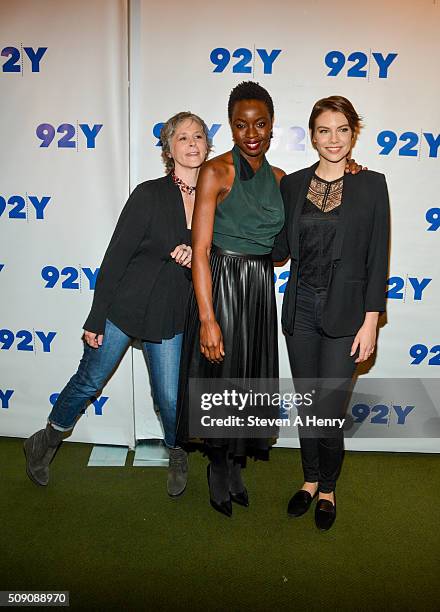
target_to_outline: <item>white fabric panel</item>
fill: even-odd
[[[42,426],[50,409],[49,396],[60,391],[76,369],[82,352],[81,329],[91,304],[92,294],[87,277],[98,267],[120,211],[128,195],[128,111],[127,10],[125,1],[85,0],[25,2],[19,1],[1,4],[0,25],[2,48],[14,47],[20,55],[19,72],[3,72],[8,56],[1,57],[0,82],[3,111],[0,121],[3,146],[0,153],[2,173],[1,196],[22,195],[26,200],[25,219],[8,218],[9,204],[0,218],[1,262],[0,283],[3,298],[0,328],[12,331],[30,330],[34,351],[18,351],[16,342],[7,350],[0,350],[1,369],[0,390],[13,390],[8,408],[0,409],[0,434],[25,436]],[[71,440],[132,444],[133,438],[131,361],[128,356],[123,362],[95,406],[91,406],[76,428]],[[31,63],[23,47],[48,47],[41,59],[38,72],[31,72]],[[30,196],[50,196],[43,219],[37,219]],[[36,331],[56,331],[50,352],[43,352],[41,342],[34,337]],[[60,146],[63,134],[56,131],[61,124],[71,124],[73,148]],[[38,138],[36,131],[40,124],[50,124],[56,130],[52,141]],[[52,288],[46,288],[40,272],[50,265],[49,280],[59,278]],[[81,124],[97,129],[96,138],[87,140]],[[62,288],[70,280],[75,288]]]
[[[439,207],[438,151],[433,144],[434,157],[430,157],[425,132],[435,141],[440,132],[438,105],[439,82],[435,77],[440,46],[437,34],[440,20],[440,5],[426,0],[417,3],[373,0],[366,6],[340,1],[333,2],[289,3],[276,0],[268,7],[267,2],[256,0],[252,5],[252,25],[233,0],[226,0],[220,5],[194,0],[189,7],[181,3],[154,5],[145,0],[131,1],[132,16],[131,59],[131,185],[163,173],[157,139],[153,135],[154,126],[178,111],[190,110],[202,116],[210,129],[215,123],[220,125],[214,137],[214,155],[229,149],[232,145],[227,115],[227,101],[230,89],[242,80],[255,79],[270,91],[275,105],[275,123],[274,138],[268,156],[271,163],[289,172],[312,164],[318,158],[309,141],[307,126],[312,105],[319,98],[334,94],[347,96],[364,119],[365,127],[354,151],[355,159],[372,169],[385,173],[389,188],[392,212],[392,239],[390,277],[396,277],[388,304],[387,324],[380,330],[376,360],[361,369],[361,379],[384,378],[438,377],[439,365],[434,365],[440,348],[429,351],[439,343],[437,316],[440,292],[437,250],[440,231],[429,231],[425,215],[429,209]],[[438,439],[399,438],[395,446],[392,438],[347,440],[347,447],[376,450],[440,451]],[[396,143],[386,156],[376,140],[382,131],[394,132]],[[291,377],[286,350],[280,329],[280,376]],[[411,365],[410,348],[417,344],[425,345],[427,356],[417,365]],[[415,156],[398,154],[408,141],[398,139],[406,132],[413,132]],[[379,403],[392,407],[396,399],[396,386],[390,383]],[[277,268],[276,292],[280,310],[282,301],[285,268]],[[410,279],[431,279],[417,301]],[[277,49],[281,51],[272,64],[272,73],[265,72],[262,56],[266,58]],[[232,71],[240,60],[234,53],[249,60],[250,73]],[[337,75],[328,77],[332,57],[344,64]],[[217,55],[222,71],[216,72],[210,57],[213,49],[226,49]],[[422,419],[423,406],[417,406],[407,419]],[[280,440],[280,445],[297,445],[297,440]],[[223,67],[220,61],[226,53],[231,56]],[[151,410],[149,423],[153,426],[157,419]],[[359,76],[359,70],[366,70],[365,76]],[[405,405],[405,397],[398,400]]]
[[[136,439],[163,439],[163,432],[160,419],[155,410],[149,380],[149,376],[146,361],[141,349],[133,349],[133,385],[135,412],[135,427]]]
[[[418,3],[372,0],[367,7],[338,0],[330,5],[321,0],[306,4],[256,0],[252,6],[252,28],[232,0],[217,5],[195,0],[190,5],[132,0],[130,4],[130,37],[127,31],[127,3],[123,0],[18,1],[0,5],[0,92],[4,110],[0,122],[3,146],[0,152],[0,287],[2,298],[0,333],[0,435],[25,436],[43,424],[50,408],[49,397],[60,390],[75,370],[82,352],[81,329],[93,298],[88,279],[95,273],[129,191],[139,182],[164,174],[154,127],[178,111],[190,110],[202,116],[214,133],[214,155],[229,149],[232,143],[227,116],[227,101],[230,89],[244,79],[255,79],[268,89],[275,103],[276,120],[269,161],[290,173],[317,160],[307,134],[308,115],[316,99],[333,94],[346,95],[364,118],[365,126],[353,154],[358,161],[387,176],[392,210],[391,281],[386,324],[380,330],[376,359],[361,371],[360,380],[383,379],[438,378],[440,342],[437,319],[440,294],[438,248],[440,217],[438,159],[439,125],[437,63],[439,47],[440,4],[427,0]],[[130,350],[95,406],[91,406],[74,431],[73,440],[133,445],[135,437],[161,437],[161,428],[153,408],[145,364],[140,350]],[[438,438],[384,437],[379,431],[385,424],[371,424],[370,438],[347,439],[347,448],[439,452]],[[389,407],[411,403],[395,380],[383,393],[376,403]],[[423,396],[410,399],[415,406],[408,418],[408,429],[423,423]],[[277,299],[280,308],[287,267],[275,269]],[[286,349],[280,332],[280,376],[290,378]],[[103,126],[89,142],[81,126]],[[47,352],[43,344],[49,332],[56,332]],[[72,133],[73,148],[62,146]],[[292,446],[296,441],[288,438],[278,444]],[[127,87],[130,62],[130,94]]]

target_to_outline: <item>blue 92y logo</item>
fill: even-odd
[[[12,46],[4,47],[1,52],[1,56],[9,58],[3,65],[2,69],[3,73],[23,73],[25,66],[30,64],[31,71],[34,73],[40,72],[40,63],[47,50],[47,47],[39,47],[35,50],[31,47],[24,47],[21,45],[20,49]]]
[[[0,389],[0,398],[1,408],[6,409],[7,409],[11,406],[9,406],[9,401],[11,398],[14,392],[15,391],[10,389],[4,390]]]
[[[425,278],[419,279],[415,277],[408,277],[404,278],[396,276],[392,276],[387,281],[387,285],[389,288],[385,296],[389,299],[405,300],[411,297],[415,301],[421,301],[423,298],[423,292],[433,279],[429,278]]]
[[[44,287],[51,289],[58,285],[59,288],[65,289],[82,290],[84,287],[84,283],[86,283],[85,289],[95,290],[96,281],[100,268],[91,269],[91,268],[81,266],[78,268],[69,266],[65,267],[60,270],[54,266],[49,265],[42,268],[41,272],[41,276],[45,283]]]
[[[440,366],[440,344],[436,345],[431,348],[423,344],[415,344],[409,348],[409,353],[412,358],[411,365],[418,365],[422,363],[429,355],[433,355],[428,360],[427,365]]]
[[[16,350],[21,351],[29,351],[37,352],[37,349],[46,353],[51,352],[51,345],[57,333],[58,332],[50,331],[51,332],[20,330],[15,333],[8,329],[0,329],[0,350],[9,350],[15,346]]]
[[[96,416],[103,416],[103,407],[110,397],[101,395],[99,398],[95,398],[91,403],[93,407]],[[54,393],[50,395],[49,400],[52,406],[55,404],[59,396],[59,393]]]
[[[290,270],[286,270],[280,273],[281,274],[274,273],[274,282],[276,286],[276,292],[278,289],[278,293],[284,294],[290,274]]]
[[[327,75],[333,77],[339,75],[347,63],[349,67],[343,72],[344,76],[355,78],[365,78],[369,75],[372,76],[373,69],[377,74],[378,78],[388,78],[389,69],[391,65],[397,57],[398,53],[389,53],[385,56],[384,54],[375,52],[368,55],[366,53],[359,51],[352,52],[346,57],[344,53],[340,51],[335,50],[327,53],[324,60],[326,65],[330,69]]]
[[[437,231],[440,226],[440,208],[436,207],[428,209],[426,213],[425,218],[428,224],[427,231]]]
[[[427,142],[429,153],[429,158],[437,158],[440,144],[440,133],[436,136],[432,133],[423,132],[419,134],[412,131],[407,131],[399,135],[393,131],[389,130],[384,130],[379,133],[377,137],[377,143],[381,149],[378,155],[389,155],[399,141],[398,152],[398,156],[413,157],[418,157],[421,152],[422,142]],[[424,141],[421,139],[423,134]]]
[[[275,125],[273,129],[273,138],[271,144],[271,150],[274,151],[282,146],[288,152],[304,152],[306,148],[306,130],[301,126],[293,126],[286,128]]]
[[[79,149],[79,142],[85,142],[87,149],[94,149],[96,146],[96,138],[104,124],[94,124],[92,127],[87,124],[77,124],[77,128],[72,124],[64,123],[56,127],[47,123],[42,123],[36,127],[36,135],[41,141],[40,148],[48,148],[54,139],[56,134],[64,134],[56,140],[58,148],[66,148]]]
[[[382,404],[375,405],[371,407],[366,404],[359,403],[354,405],[351,410],[354,423],[361,423],[369,418],[369,422],[373,424],[378,424],[389,425],[392,414],[397,417],[396,423],[399,425],[405,425],[406,418],[416,407],[411,405],[403,407],[399,405],[395,405],[389,406]]]
[[[415,301],[421,301],[424,297],[423,293],[432,280],[431,278],[425,278],[419,279],[415,277],[408,277],[404,278],[396,276],[392,276],[387,281],[388,289],[385,296],[389,299],[406,300],[410,298]],[[290,270],[284,270],[278,274],[274,271],[274,282],[276,286],[276,292],[284,294],[290,274]]]
[[[162,143],[160,139],[160,133],[163,126],[165,122],[158,122],[153,127],[153,136],[157,139],[156,146],[162,146]],[[214,137],[220,129],[222,124],[218,124],[214,123],[208,130],[208,137],[211,142],[213,142]]]
[[[39,197],[34,195],[28,195],[26,192],[25,196],[19,195],[13,195],[9,197],[0,195],[0,218],[3,214],[10,219],[30,219],[29,208],[29,204],[30,204],[37,220],[43,220],[44,216],[45,210],[51,199],[51,196],[43,196]]]
[[[256,54],[255,57],[251,50],[243,47],[235,50],[232,53],[226,48],[219,47],[212,50],[210,54],[210,60],[215,67],[213,70],[214,73],[222,73],[231,61],[231,57],[237,60],[233,63],[232,70],[233,73],[249,74],[253,73],[253,63],[257,58],[262,62],[264,74],[272,74],[273,65],[275,61],[281,53],[281,49],[274,49],[269,52],[265,49],[260,48],[255,50]]]

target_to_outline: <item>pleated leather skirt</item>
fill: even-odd
[[[225,351],[224,360],[219,364],[212,364],[200,353],[199,334],[200,327],[197,303],[193,288],[190,293],[182,350],[177,411],[177,444],[189,449],[193,448],[189,430],[189,414],[190,408],[188,384],[190,378],[229,378],[238,379],[261,378],[278,379],[277,322],[272,260],[270,255],[248,255],[223,250],[213,245],[210,258],[214,313],[222,332]],[[209,446],[226,446],[230,455],[244,466],[246,457],[267,459],[271,440],[258,438],[219,439],[206,439],[204,449],[209,454]]]

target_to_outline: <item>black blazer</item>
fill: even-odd
[[[156,340],[158,322],[146,317],[147,309],[152,292],[161,272],[166,264],[176,265],[170,256],[170,252],[179,244],[188,242],[188,233],[183,202],[180,190],[169,175],[141,183],[134,189],[121,213],[98,274],[91,311],[84,325],[84,329],[100,334],[104,332],[106,318],[110,318],[112,322],[130,336],[150,340]],[[167,295],[163,296],[163,308],[169,307],[174,287],[170,287]],[[190,271],[179,266],[180,271],[187,279],[188,290],[190,285]],[[179,304],[185,304],[187,296],[178,295]]]
[[[363,171],[356,175],[345,174],[339,220],[333,246],[332,263],[322,324],[325,333],[334,337],[354,335],[362,325],[366,312],[375,311],[381,312],[385,310],[386,281],[388,268],[389,230],[389,203],[385,175],[371,171]],[[290,277],[285,290],[282,311],[282,326],[285,333],[292,334],[294,325],[299,257],[299,219],[312,177],[318,164],[283,177],[280,186],[285,208],[285,226],[276,239],[272,256],[273,261],[282,261],[291,255]]]

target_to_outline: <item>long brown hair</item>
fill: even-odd
[[[315,127],[315,123],[318,116],[323,112],[328,110],[343,113],[354,135],[358,133],[361,127],[361,117],[360,117],[350,101],[346,97],[335,95],[318,100],[314,105],[309,120],[309,128],[313,134]]]

